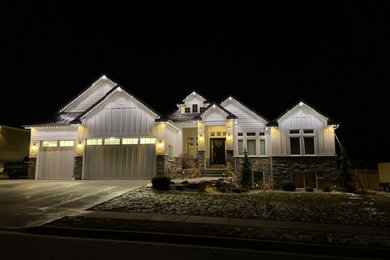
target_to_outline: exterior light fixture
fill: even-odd
[[[204,136],[200,135],[199,140],[202,141],[203,141],[203,137]]]
[[[231,134],[228,134],[228,135],[227,139],[230,140],[231,140]]]
[[[36,150],[37,148],[36,144],[34,143],[32,147],[32,150]]]
[[[163,146],[162,141],[163,140],[159,140],[158,147],[162,148],[161,147]]]
[[[83,146],[81,141],[79,142],[78,143],[77,148],[81,149],[82,147]]]

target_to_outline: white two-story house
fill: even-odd
[[[263,173],[264,181],[271,183],[277,188],[285,182],[295,182],[298,187],[312,186],[317,187],[330,183],[336,172],[336,158],[334,130],[338,127],[331,119],[301,100],[276,119],[270,121],[234,97],[229,97],[220,103],[213,103],[194,91],[177,104],[177,110],[168,116],[163,116],[129,91],[103,75],[90,86],[58,111],[52,121],[44,123],[24,126],[31,130],[29,177],[36,179],[124,179],[149,178],[171,171],[181,170],[181,159],[185,153],[197,158],[198,166],[205,171],[210,168],[224,168],[229,162],[238,176],[245,150],[252,164],[254,171]]]

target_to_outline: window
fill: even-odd
[[[260,155],[265,155],[266,154],[265,151],[265,140],[264,139],[260,139]]]
[[[173,159],[173,146],[171,145],[167,146],[169,147],[168,160],[172,161]]]
[[[312,129],[305,129],[303,130],[304,134],[313,134],[314,132],[314,130]]]
[[[226,132],[223,132],[223,136],[225,137],[226,136]]]
[[[185,113],[190,113],[190,108],[188,107],[185,108]]]
[[[298,137],[290,137],[290,142],[291,154],[294,155],[299,155],[300,153],[300,138]]]
[[[134,144],[138,144],[138,138],[124,138],[122,139],[122,143],[123,145]]]
[[[88,139],[87,141],[87,145],[102,145],[102,139]]]
[[[60,142],[59,146],[62,147],[74,147],[74,141],[72,140],[67,140],[63,141],[60,141]]]
[[[265,136],[265,132],[259,132],[259,136]]]
[[[205,111],[205,107],[200,107],[200,113],[203,113]]]
[[[247,151],[248,155],[256,155],[256,140],[247,140]]]
[[[243,133],[238,133],[238,136],[243,136]]]
[[[298,134],[301,132],[298,130],[290,130],[290,134]]]
[[[215,132],[211,132],[210,135],[211,136],[215,136]]]
[[[192,111],[193,113],[197,113],[198,111],[198,105],[197,104],[193,104],[192,107]]]
[[[57,141],[43,141],[42,143],[42,147],[57,147]]]
[[[119,145],[120,143],[120,139],[118,138],[106,138],[108,139],[104,139],[104,144],[107,145]]]
[[[243,140],[238,140],[238,155],[243,155],[244,154],[243,151],[244,150],[243,145]]]
[[[304,144],[305,150],[305,154],[309,154],[310,155],[315,154],[314,147],[314,137],[304,137]]]
[[[140,138],[140,144],[155,144],[156,142],[156,138]]]
[[[221,136],[221,132],[217,132],[217,136]]]
[[[256,136],[256,133],[254,132],[249,132],[248,131],[247,136]]]

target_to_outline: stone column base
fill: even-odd
[[[156,155],[156,176],[164,176],[166,171],[168,167],[168,156],[166,155]]]
[[[201,170],[205,169],[206,164],[205,155],[205,151],[198,151],[198,157],[197,155],[198,161],[198,166]]]
[[[81,180],[82,178],[83,161],[83,156],[75,156],[74,159],[74,171],[73,176],[75,180]]]
[[[36,165],[36,158],[31,158],[30,156],[28,163],[28,170],[27,179],[35,179]]]

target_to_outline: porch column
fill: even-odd
[[[165,153],[165,128],[166,126],[164,122],[161,122],[157,124],[156,129],[156,176],[161,176],[165,175],[165,173],[168,167],[168,157]]]
[[[74,163],[73,178],[76,180],[81,180],[82,178],[83,164],[84,152],[85,140],[84,142],[85,134],[85,128],[83,125],[79,125],[78,128],[78,138],[76,141],[76,153],[74,159]]]
[[[204,124],[202,121],[198,121],[198,156],[197,154],[198,162],[198,167],[203,170],[206,166],[205,159],[205,137]]]
[[[233,169],[235,168],[234,163],[234,147],[233,137],[234,135],[233,130],[233,126],[234,120],[233,119],[230,119],[226,120],[226,164],[230,163]]]

